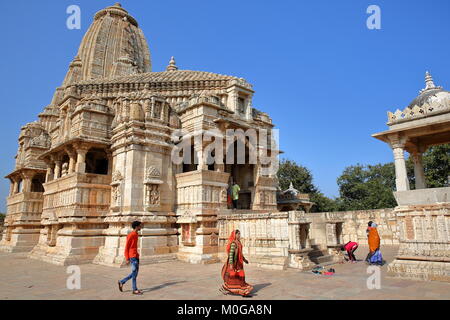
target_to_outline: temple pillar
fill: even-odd
[[[54,172],[53,167],[54,169],[54,164],[52,160],[49,158],[45,158],[44,161],[46,165],[45,183],[46,183],[50,182],[53,178],[53,174]]]
[[[9,196],[12,196],[15,192],[15,182],[11,177],[10,180],[10,185]]]
[[[76,172],[81,173],[85,173],[86,169],[86,165],[85,161],[86,159],[86,155],[88,151],[87,149],[83,149],[79,148],[76,150],[77,154],[76,171]]]
[[[18,180],[16,179],[14,179],[14,181],[13,186],[14,184],[13,190],[13,194],[15,194],[19,192]]]
[[[31,192],[31,187],[33,174],[29,172],[24,172],[22,173],[23,179],[23,187],[22,192]]]
[[[113,159],[112,152],[108,150],[107,152],[106,150],[107,155],[108,165],[108,169],[107,173],[108,175],[112,175],[113,167]]]
[[[74,173],[75,171],[75,167],[77,156],[76,152],[70,151],[68,151],[69,159],[69,163],[68,174]]]
[[[208,166],[206,160],[205,153],[203,148],[203,144],[202,140],[203,136],[201,135],[196,135],[194,138],[194,152],[196,152],[198,161],[197,170],[208,170]]]
[[[54,179],[57,179],[61,177],[61,169],[62,161],[60,160],[56,160],[55,163],[54,175]]]

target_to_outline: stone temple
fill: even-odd
[[[187,260],[215,260],[218,242],[217,213],[227,207],[227,188],[230,181],[236,181],[241,187],[240,208],[257,211],[276,211],[276,178],[262,175],[258,164],[208,165],[202,162],[202,146],[193,150],[199,160],[195,163],[172,165],[171,153],[173,146],[172,132],[176,129],[183,129],[188,132],[211,129],[215,130],[258,128],[271,129],[273,125],[268,115],[252,107],[252,86],[241,78],[200,71],[179,70],[173,57],[165,72],[152,72],[150,52],[146,39],[137,22],[119,3],[98,12],[85,36],[61,86],[57,89],[51,102],[39,116],[39,120],[24,126],[21,130],[15,170],[7,176],[11,181],[11,194],[7,202],[8,214],[2,248],[13,251],[30,251],[30,257],[60,264],[91,262],[116,265],[123,263],[123,245],[131,221],[138,220],[145,222],[142,241],[142,262],[161,261],[177,257]],[[183,230],[180,243],[178,227]]]
[[[316,265],[341,261],[340,245],[350,240],[367,243],[365,228],[369,219],[378,222],[382,245],[400,245],[398,257],[389,267],[393,276],[427,280],[450,280],[450,188],[426,189],[420,155],[431,145],[450,142],[450,94],[435,85],[428,74],[424,91],[407,110],[389,114],[389,130],[374,136],[393,147],[397,175],[396,208],[390,209],[343,212],[310,213],[309,195],[301,194],[291,186],[287,191],[279,190],[276,175],[258,158],[256,162],[249,161],[250,151],[278,156],[274,138],[258,136],[257,143],[244,136],[245,161],[216,161],[211,165],[205,142],[198,140],[199,132],[212,131],[218,136],[225,136],[228,130],[270,132],[274,127],[269,115],[252,107],[253,86],[242,78],[200,71],[180,70],[172,57],[165,71],[153,72],[148,44],[136,21],[119,3],[98,12],[84,38],[63,82],[36,121],[21,127],[15,168],[7,177],[11,183],[0,250],[10,252],[28,252],[28,257],[62,265],[91,263],[122,267],[125,240],[133,220],[145,222],[140,239],[141,263],[157,263],[177,259],[192,263],[213,263],[224,259],[227,237],[233,229],[240,229],[246,257],[257,266],[281,270],[287,268],[309,269]],[[173,134],[182,129],[194,143],[189,149],[189,161],[174,162],[174,152],[181,143]],[[414,155],[417,190],[408,190],[403,154],[405,150]],[[229,208],[227,190],[233,181],[241,187],[237,211]]]

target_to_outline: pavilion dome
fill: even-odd
[[[64,85],[80,81],[131,75],[140,73],[151,72],[151,63],[149,47],[142,31],[139,27],[137,22],[118,2],[114,5],[106,8],[96,13],[93,22],[86,33],[82,41],[77,55],[70,65],[69,70],[64,81]]]
[[[425,77],[425,81],[426,87],[420,91],[419,96],[414,99],[408,106],[411,110],[415,106],[421,107],[425,104],[438,104],[445,105],[450,103],[450,92],[446,91],[441,87],[435,85],[431,75],[427,70]]]

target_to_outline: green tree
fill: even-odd
[[[336,210],[335,201],[327,197],[314,185],[312,173],[305,167],[298,164],[294,161],[286,159],[281,159],[279,169],[277,174],[280,187],[283,191],[288,188],[291,182],[296,190],[302,193],[306,193],[310,195],[310,200],[316,204],[312,208],[312,212],[319,212],[334,211]]]
[[[395,190],[395,171],[394,162],[385,164],[348,166],[337,180],[340,193],[340,198],[336,199],[338,210],[357,210],[374,209],[395,207],[397,205],[393,193]],[[445,187],[448,183],[448,177],[450,173],[450,144],[431,147],[423,156],[423,163],[427,187]],[[408,177],[411,189],[415,189],[414,164],[411,156],[406,162]]]
[[[450,175],[450,144],[444,144],[430,147],[423,155],[423,164],[427,188],[436,188],[448,186],[448,178]],[[408,178],[410,183],[410,188],[415,189],[414,165],[413,160],[411,155],[406,162]]]
[[[395,171],[393,163],[370,165],[365,166],[360,164],[346,168],[341,176],[336,180],[339,187],[340,195],[338,206],[338,210],[355,210],[374,209],[395,207],[396,203],[392,192],[395,187]]]
[[[298,191],[302,193],[311,193],[318,192],[312,181],[313,179],[311,172],[306,167],[299,165],[294,161],[286,159],[282,159],[280,162],[279,169],[277,174],[279,182],[280,187],[283,191],[288,188],[291,182]]]
[[[431,147],[423,156],[423,162],[427,187],[431,188],[448,186],[448,181],[450,174],[450,144],[445,144]]]

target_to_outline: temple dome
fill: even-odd
[[[411,110],[415,106],[421,107],[425,104],[442,104],[442,105],[450,103],[450,92],[446,91],[441,87],[435,85],[431,75],[427,70],[425,77],[425,81],[426,87],[420,91],[419,96],[414,99],[408,106]]]
[[[64,81],[64,85],[80,81],[131,75],[140,73],[151,72],[151,64],[150,53],[146,39],[136,20],[118,3],[114,5],[106,8],[96,13],[93,22],[86,33],[81,43],[77,56],[71,64],[68,72]]]

